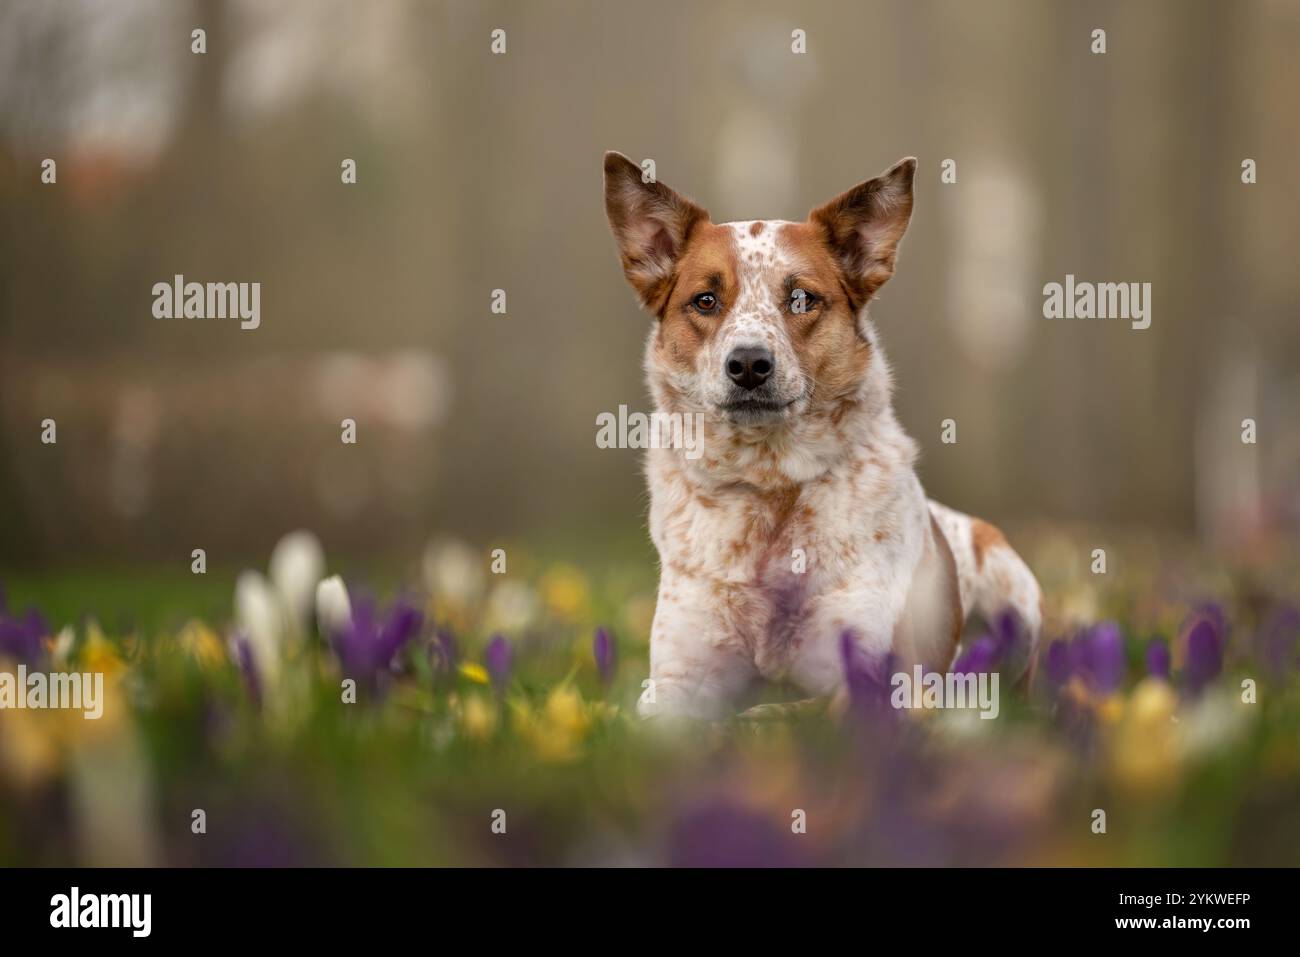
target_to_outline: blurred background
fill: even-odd
[[[956,2],[628,4],[290,0],[286,2],[6,0],[0,14],[0,500],[0,571],[27,573],[100,563],[183,561],[201,544],[214,564],[262,557],[283,531],[305,525],[360,563],[410,555],[436,528],[477,542],[549,537],[602,549],[611,538],[644,544],[640,453],[596,448],[597,413],[648,405],[639,362],[648,325],[621,275],[603,213],[599,159],[606,148],[655,161],[659,177],[724,219],[804,217],[808,209],[910,153],[920,157],[916,211],[897,275],[873,309],[899,382],[899,415],[923,447],[922,478],[934,498],[1008,524],[1032,519],[1147,528],[1231,549],[1293,534],[1300,517],[1300,277],[1297,273],[1300,4],[1286,1],[1117,3]],[[1043,320],[1041,287],[1069,272],[1081,280],[1152,283],[1152,326]],[[180,273],[190,280],[262,282],[261,326],[153,319],[151,286]],[[1258,420],[1258,445],[1241,444],[1241,419]],[[958,420],[958,444],[939,443],[941,420]],[[357,445],[339,443],[342,418],[358,421]],[[42,419],[57,420],[58,445],[40,444]],[[1107,53],[1090,52],[1092,29],[1107,30]],[[490,311],[492,290],[507,291],[507,315]],[[357,161],[356,185],[339,182],[344,159]],[[57,184],[41,183],[43,159],[57,161]],[[1240,182],[1245,158],[1257,162],[1258,184]],[[206,30],[206,54],[191,53],[192,29]],[[506,30],[506,54],[489,51],[494,28]],[[957,183],[940,183],[943,160],[956,160]],[[791,53],[793,29],[806,30],[807,53]]]
[[[0,0],[0,664],[105,673],[105,720],[65,710],[9,710],[0,717],[0,863],[849,863],[1294,864],[1300,860],[1300,557],[1295,548],[1300,517],[1300,188],[1300,2],[1095,2],[482,2],[294,0]],[[1039,685],[1009,692],[1000,723],[923,712],[912,721],[774,722],[765,731],[705,729],[670,748],[635,719],[655,589],[639,451],[596,448],[599,413],[648,407],[640,360],[649,324],[624,281],[602,209],[601,154],[609,148],[655,163],[658,177],[725,219],[793,218],[910,154],[920,157],[916,210],[897,274],[872,309],[896,372],[899,417],[922,446],[921,477],[933,497],[1006,526],[1044,585],[1050,618]],[[1044,320],[1042,287],[1071,273],[1081,281],[1151,283],[1152,324]],[[261,325],[152,318],[153,286],[179,274],[194,282],[261,282]],[[313,626],[316,581],[334,571],[345,576],[354,612],[339,629]],[[487,548],[508,547],[509,574],[489,575]],[[363,679],[357,707],[339,704],[343,676]],[[487,830],[496,807],[511,809],[509,841]],[[1088,829],[1093,808],[1112,810],[1109,840]],[[791,837],[791,807],[809,811],[808,837]],[[970,651],[1003,646],[972,624]],[[1097,546],[1109,547],[1110,574],[1089,570]],[[190,574],[193,548],[207,549],[208,575]],[[339,442],[343,418],[356,420],[357,445]],[[192,829],[194,808],[210,815],[211,837]],[[957,420],[957,444],[940,443],[943,420]],[[1244,418],[1256,420],[1257,444],[1241,442]],[[57,444],[41,443],[44,419],[57,422]]]

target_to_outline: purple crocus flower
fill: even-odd
[[[608,687],[612,682],[617,664],[616,646],[609,630],[604,627],[597,627],[593,639],[593,654],[602,684]]]
[[[513,662],[513,649],[509,641],[502,634],[494,634],[490,640],[485,651],[485,664],[494,685],[500,692],[508,682]]]
[[[955,674],[973,674],[990,673],[998,669],[1000,661],[998,641],[991,636],[985,635],[974,640],[953,665],[951,670]]]
[[[1071,668],[1069,643],[1061,638],[1051,642],[1047,649],[1044,666],[1044,672],[1049,688],[1056,690],[1065,685],[1069,679]]]
[[[1107,621],[1096,624],[1092,630],[1092,660],[1094,684],[1098,691],[1108,694],[1115,691],[1122,685],[1127,669],[1124,641],[1119,624],[1113,621]]]
[[[801,838],[780,827],[771,817],[724,799],[713,799],[685,810],[673,824],[668,841],[667,853],[669,866],[698,868],[717,867],[789,867],[809,864]]]
[[[891,654],[880,660],[873,661],[858,645],[855,633],[851,630],[845,630],[841,635],[841,655],[844,667],[850,707],[859,716],[888,715],[894,713],[890,703],[890,677],[896,669],[896,657]]]
[[[225,805],[222,811],[231,824],[222,841],[202,845],[197,863],[206,866],[257,868],[319,867],[332,865],[331,852],[311,816],[300,810],[310,803],[303,794],[278,794],[274,797],[258,794],[241,799],[239,805]]]
[[[1223,651],[1222,643],[1213,619],[1203,616],[1193,626],[1187,636],[1187,651],[1185,673],[1188,688],[1195,694],[1202,689],[1220,673],[1222,667]]]
[[[1145,659],[1147,671],[1150,676],[1165,680],[1169,680],[1171,669],[1171,653],[1167,642],[1162,638],[1154,638],[1146,645]]]
[[[238,666],[247,691],[255,706],[260,707],[262,702],[262,692],[261,683],[250,642],[246,635],[240,633],[235,635],[235,647]]]
[[[42,639],[49,634],[49,629],[42,615],[35,609],[29,609],[22,618],[10,617],[0,608],[0,656],[14,659],[21,663],[32,663],[43,657],[44,649]]]
[[[1112,621],[1103,621],[1075,636],[1070,645],[1070,658],[1071,672],[1081,676],[1092,691],[1098,694],[1107,695],[1117,690],[1122,683],[1126,670],[1123,639],[1118,623]]]
[[[444,679],[454,673],[459,660],[459,650],[452,631],[444,626],[436,630],[428,646],[427,653],[430,667],[436,681]]]
[[[372,689],[376,688],[398,650],[418,633],[423,623],[423,615],[402,598],[395,602],[388,615],[381,619],[376,613],[372,602],[364,598],[354,603],[351,622],[334,636],[334,646],[345,674],[365,684]]]
[[[1213,628],[1215,633],[1221,637],[1226,636],[1228,628],[1228,624],[1226,614],[1221,603],[1212,601],[1203,603],[1196,608],[1193,617],[1198,617],[1207,620]]]
[[[1018,613],[1013,608],[1007,608],[997,615],[994,622],[993,636],[996,643],[996,662],[1001,666],[1001,670],[1017,676],[1023,673],[1028,668],[1032,649],[1028,633]]]
[[[1256,641],[1260,657],[1269,668],[1283,674],[1296,665],[1297,647],[1300,642],[1300,608],[1289,604],[1284,604],[1275,608],[1268,617],[1258,635]]]

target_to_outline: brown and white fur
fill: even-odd
[[[805,222],[755,221],[713,224],[705,210],[658,182],[643,182],[641,169],[619,153],[605,154],[605,201],[627,278],[656,320],[647,343],[645,367],[657,412],[704,415],[703,453],[693,459],[679,447],[649,450],[650,533],[660,556],[661,574],[649,656],[654,695],[644,695],[640,712],[716,719],[730,712],[756,679],[789,681],[813,696],[834,695],[846,685],[842,637],[848,631],[865,659],[942,672],[951,666],[966,616],[974,610],[988,619],[1007,606],[1017,612],[1035,645],[1042,621],[1039,586],[1029,569],[993,526],[929,501],[913,469],[917,448],[893,415],[891,373],[865,306],[894,271],[897,249],[911,216],[915,159],[908,158],[811,212]]]

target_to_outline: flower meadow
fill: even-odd
[[[1027,550],[1048,595],[1048,625],[1032,677],[1004,681],[996,721],[958,710],[894,710],[878,675],[858,673],[847,655],[848,707],[758,708],[724,722],[684,724],[639,719],[655,581],[651,562],[615,560],[587,567],[514,546],[506,574],[492,574],[489,550],[444,537],[392,580],[335,574],[315,536],[297,531],[278,542],[265,568],[130,585],[15,577],[0,604],[0,671],[103,673],[103,717],[88,721],[79,710],[0,710],[0,864],[285,866],[310,865],[1294,865],[1300,862],[1300,610],[1294,602],[1297,569],[1276,561],[1241,561],[1233,574],[1185,547],[1134,547],[1132,566],[1149,572],[1092,576],[1061,533],[1039,534]],[[955,671],[1014,671],[1020,647],[1013,620],[969,627]],[[797,699],[794,689],[773,688],[753,703]]]

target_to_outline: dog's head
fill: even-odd
[[[658,318],[645,361],[659,407],[681,412],[699,412],[748,432],[766,433],[812,416],[834,415],[859,397],[872,353],[863,307],[893,274],[898,246],[910,219],[915,159],[908,158],[812,211],[804,222],[764,221],[713,224],[706,210],[659,182],[645,182],[641,168],[619,153],[609,152],[604,160],[606,209],[626,275],[645,308]]]

